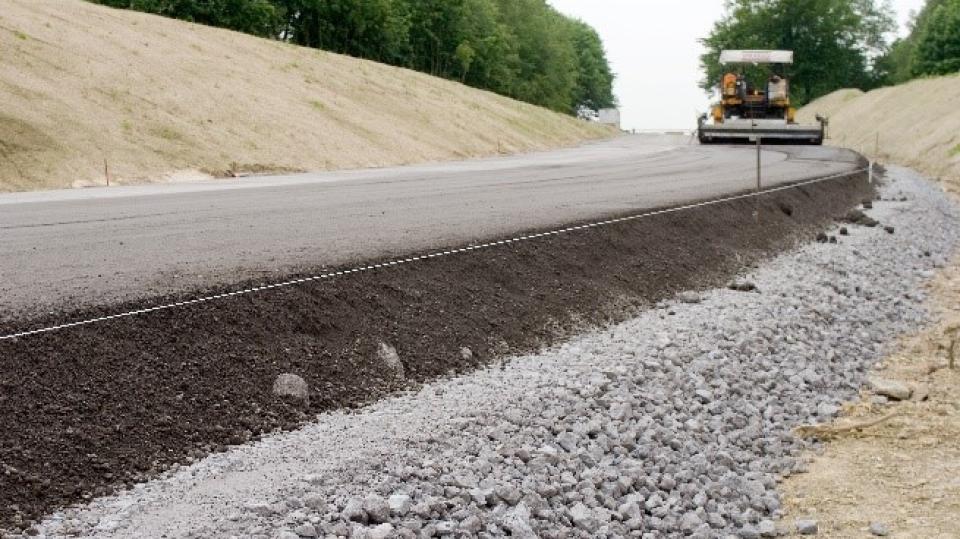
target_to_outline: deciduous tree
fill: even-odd
[[[719,63],[720,52],[725,49],[782,49],[795,51],[795,63],[784,74],[790,77],[793,97],[797,103],[802,104],[840,88],[853,87],[868,89],[878,86],[882,82],[884,74],[877,71],[876,59],[887,52],[886,35],[896,27],[888,2],[879,3],[875,0],[728,0],[724,17],[716,23],[710,35],[701,41],[708,51],[700,58],[705,77],[700,85],[709,91],[718,83],[724,69]]]

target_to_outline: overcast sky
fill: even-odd
[[[622,127],[626,129],[674,129],[695,127],[697,112],[707,110],[708,98],[698,86],[701,75],[699,60],[702,49],[697,40],[707,35],[713,24],[723,13],[723,0],[547,0],[562,12],[582,19],[598,30],[606,46],[608,57],[617,76],[615,91],[621,105]],[[925,0],[892,0],[902,27],[907,22],[910,11],[921,8]]]

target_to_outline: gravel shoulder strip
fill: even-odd
[[[777,535],[773,519],[781,512],[777,489],[778,479],[804,469],[803,443],[789,434],[800,423],[827,421],[837,413],[839,404],[852,398],[888,344],[926,321],[920,284],[953,254],[960,231],[960,212],[938,190],[905,169],[895,169],[869,215],[891,229],[850,225],[836,243],[813,243],[769,261],[742,278],[757,287],[751,292],[717,289],[663,301],[629,320],[576,337],[561,345],[470,374],[432,382],[413,392],[383,400],[354,413],[332,412],[297,431],[277,435],[202,460],[122,494],[50,516],[39,528],[40,533],[118,537],[429,537],[434,536],[597,537],[734,536],[746,538]]]

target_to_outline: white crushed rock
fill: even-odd
[[[69,534],[108,537],[428,537],[433,536],[606,537],[634,536],[757,537],[778,533],[771,520],[780,515],[777,479],[804,468],[798,456],[804,444],[789,434],[800,423],[826,420],[855,393],[892,338],[925,322],[923,281],[948,259],[960,234],[960,214],[938,190],[904,169],[891,168],[894,180],[869,214],[897,231],[852,226],[837,244],[811,244],[769,262],[745,277],[762,292],[716,290],[659,305],[626,322],[581,336],[542,353],[518,357],[503,366],[429,384],[420,391],[391,398],[354,413],[322,414],[314,424],[206,459],[130,491],[50,516],[39,528],[48,536]]]

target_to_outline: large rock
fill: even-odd
[[[381,342],[378,349],[378,357],[385,365],[387,369],[393,373],[396,377],[401,379],[405,377],[405,372],[404,367],[395,348],[387,343]]]
[[[901,382],[881,378],[877,377],[869,378],[869,384],[871,389],[875,394],[887,397],[894,400],[908,400],[912,393],[912,389],[907,385]]]
[[[277,376],[273,385],[273,393],[279,397],[290,398],[302,401],[308,401],[309,397],[309,386],[303,378],[294,374],[286,373]]]

